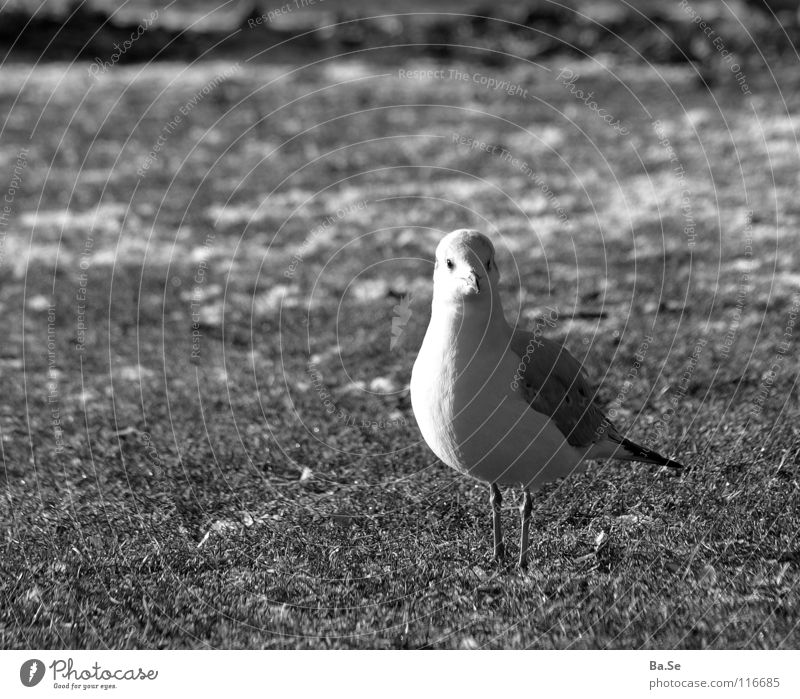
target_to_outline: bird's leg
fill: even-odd
[[[499,489],[495,482],[490,485],[490,502],[493,514],[494,555],[496,561],[502,561],[505,552],[503,542],[501,518],[501,511],[502,497]]]
[[[527,565],[529,542],[529,535],[530,521],[532,509],[532,497],[529,490],[525,487],[524,491],[523,502],[520,508],[521,516],[521,538],[519,560],[519,567],[525,569]]]

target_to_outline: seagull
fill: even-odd
[[[457,471],[489,484],[493,518],[494,558],[501,562],[505,554],[500,517],[502,500],[499,486],[521,487],[523,494],[521,513],[521,538],[518,566],[527,568],[532,496],[543,484],[583,470],[586,460],[613,458],[681,469],[683,465],[622,437],[596,403],[581,364],[560,344],[527,329],[510,326],[505,319],[498,287],[500,277],[492,241],[476,230],[460,229],[447,234],[437,246],[433,278],[434,283],[431,319],[412,371],[410,390],[413,411],[423,437],[436,456]]]

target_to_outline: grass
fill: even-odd
[[[708,91],[689,69],[578,61],[490,66],[456,57],[450,63],[409,63],[407,69],[454,69],[511,80],[536,98],[510,97],[471,81],[398,79],[396,67],[364,60],[331,60],[287,74],[288,66],[242,64],[235,74],[195,104],[141,180],[136,174],[169,120],[230,63],[120,67],[95,83],[83,67],[6,67],[0,89],[4,119],[0,187],[10,180],[20,147],[30,149],[6,237],[0,273],[3,477],[0,647],[601,648],[797,648],[800,574],[796,339],[780,349],[797,294],[796,92],[779,93],[764,70],[750,73],[752,104],[730,78]],[[462,225],[480,227],[498,246],[507,316],[532,324],[548,305],[559,307],[559,321],[550,332],[589,364],[603,403],[610,404],[627,380],[615,421],[630,435],[688,463],[686,475],[619,463],[598,464],[536,494],[532,568],[526,573],[491,563],[488,488],[449,472],[421,443],[405,388],[428,317],[432,250],[441,234]],[[625,137],[611,129],[555,78],[566,65],[631,132]],[[459,136],[502,146],[540,175],[536,182],[513,162],[455,142]],[[409,295],[409,318],[394,349],[390,349],[396,306]],[[504,519],[514,556],[518,525],[515,499],[507,492]],[[695,246],[684,233],[683,188],[689,191]],[[646,336],[653,336],[638,374],[629,373]],[[685,170],[685,188],[678,180],[664,136]],[[85,349],[77,350],[79,319],[85,323]]]

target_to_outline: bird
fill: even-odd
[[[582,364],[559,343],[535,331],[510,325],[505,318],[499,291],[500,274],[491,240],[477,230],[459,229],[444,236],[436,247],[430,321],[412,370],[410,392],[413,413],[425,442],[439,459],[456,471],[488,484],[493,526],[493,558],[501,562],[506,554],[500,519],[502,499],[500,485],[522,488],[519,568],[527,568],[533,494],[546,483],[584,470],[587,460],[614,458],[681,469],[685,466],[622,436],[597,404]]]

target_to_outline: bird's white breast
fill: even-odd
[[[509,350],[503,337],[483,336],[481,342],[465,342],[464,338],[440,337],[429,329],[412,372],[411,389],[412,406],[423,437],[437,456],[448,465],[483,481],[536,488],[543,483],[569,474],[581,460],[583,454],[569,445],[550,418],[533,410],[519,394],[514,378],[519,364],[519,357]]]

